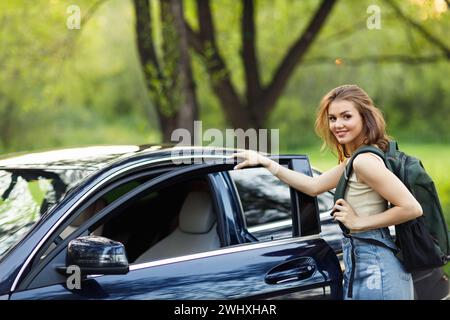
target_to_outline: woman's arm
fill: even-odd
[[[232,157],[244,159],[244,161],[235,166],[235,169],[239,169],[250,166],[262,165],[278,178],[292,187],[310,196],[315,196],[331,189],[335,188],[342,174],[345,167],[345,162],[327,171],[316,177],[311,177],[301,173],[291,170],[280,165],[276,162],[252,150],[233,154]]]
[[[358,217],[349,204],[342,199],[336,201],[335,209],[338,210],[334,215],[336,220],[340,221],[351,230],[358,231],[364,231],[399,224],[416,218],[422,215],[422,209],[420,205],[402,182],[389,170],[385,166],[380,160],[369,154],[361,154],[354,159],[353,168],[359,181],[368,185],[385,199],[395,206],[379,214],[363,217]]]

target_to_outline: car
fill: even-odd
[[[332,191],[314,198],[290,188],[261,167],[232,170],[235,163],[228,157],[238,149],[203,147],[181,147],[165,145],[98,146],[59,150],[12,156],[0,159],[0,300],[53,299],[95,299],[173,299],[178,300],[215,299],[342,299],[342,255],[340,245],[341,231],[329,215],[333,202]],[[312,170],[307,155],[281,155],[275,157],[282,165],[311,176],[320,172]]]

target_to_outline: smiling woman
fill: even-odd
[[[364,144],[375,144],[381,149],[386,151],[390,138],[385,131],[386,125],[382,113],[374,104],[370,98],[363,90],[356,86],[349,85],[345,85],[334,89],[324,96],[321,101],[315,125],[317,134],[323,139],[323,144],[322,149],[328,147],[337,152],[339,162],[343,161],[351,155],[356,148]]]
[[[323,140],[325,146],[337,153],[339,164],[316,178],[277,165],[273,160],[251,150],[234,154],[233,157],[244,159],[234,169],[239,169],[247,166],[262,165],[279,179],[296,189],[311,196],[316,196],[337,186],[339,181],[344,178],[348,182],[346,191],[341,198],[336,198],[332,211],[333,219],[340,223],[344,236],[342,243],[345,267],[344,280],[344,292],[346,298],[357,299],[413,299],[413,284],[412,277],[392,252],[398,248],[389,234],[388,227],[414,219],[422,214],[421,206],[402,182],[385,166],[384,162],[374,151],[359,154],[357,149],[372,146],[377,151],[387,151],[390,139],[385,130],[385,122],[380,110],[376,107],[371,99],[362,89],[355,85],[343,85],[333,89],[323,97],[319,106],[316,122],[316,131]],[[374,246],[369,243],[353,239],[365,238],[385,244],[388,249]],[[370,252],[370,255],[356,256],[355,252]],[[347,176],[347,167],[354,168],[351,175]],[[388,203],[395,205],[389,209]],[[356,259],[359,267],[356,267]],[[402,275],[401,279],[396,275]]]
[[[361,116],[351,102],[347,101],[334,101],[329,105],[328,115],[330,131],[334,134],[339,144],[344,145],[349,144],[350,148],[355,149],[355,147],[362,143],[363,137]]]

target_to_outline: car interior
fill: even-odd
[[[106,207],[107,205],[106,201],[102,198],[100,198],[90,206],[86,209],[68,226],[63,231],[60,235],[63,240],[90,218],[102,209]],[[93,235],[101,236],[103,232],[103,224],[95,230],[90,234]]]
[[[137,263],[143,263],[154,260],[213,250],[220,247],[220,242],[216,228],[217,224],[216,214],[215,214],[210,194],[204,190],[192,190],[186,195],[181,208],[175,219],[177,220],[175,229],[169,234],[157,242],[139,256],[134,262]]]
[[[217,230],[217,217],[208,183],[205,176],[188,181],[179,183],[150,193],[132,203],[92,232],[89,234],[101,236],[123,243],[130,263],[143,263],[156,260],[213,250],[221,247],[220,241]],[[61,237],[64,238],[86,221],[118,197],[140,184],[133,180],[134,186],[122,186],[121,191],[113,190],[96,201],[62,232]]]

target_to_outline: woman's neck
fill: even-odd
[[[364,145],[364,142],[365,138],[363,137],[358,138],[360,139],[356,139],[349,143],[345,145],[346,150],[348,153],[348,154],[352,155],[357,149],[363,145]]]

